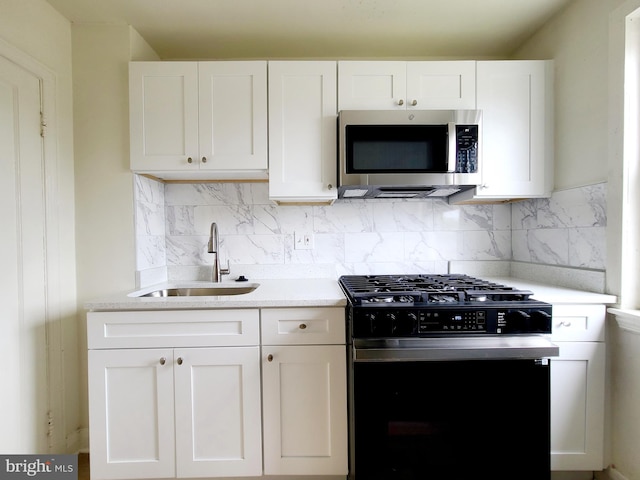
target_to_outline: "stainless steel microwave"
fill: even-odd
[[[475,187],[481,183],[481,152],[480,145],[482,112],[478,110],[371,111],[363,110],[343,110],[338,114],[338,198],[417,198],[435,196],[445,196]]]

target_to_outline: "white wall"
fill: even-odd
[[[52,73],[55,79],[55,98],[47,101],[54,101],[56,113],[55,123],[57,135],[55,139],[58,170],[57,181],[58,189],[56,193],[60,215],[58,232],[60,271],[60,305],[61,349],[60,356],[64,365],[51,365],[50,368],[61,368],[64,372],[62,384],[57,386],[59,391],[50,393],[54,397],[63,399],[58,416],[58,406],[54,404],[56,415],[54,419],[54,447],[55,452],[74,451],[79,445],[78,429],[80,422],[80,398],[78,394],[79,367],[77,341],[78,320],[76,315],[75,252],[73,152],[71,31],[70,23],[43,0],[0,0],[0,38],[30,57]]]
[[[77,209],[77,228],[78,296],[80,304],[90,299],[134,289],[135,285],[135,264],[133,194],[133,179],[129,167],[128,74],[128,62],[132,59],[158,59],[146,43],[129,26],[107,25],[74,25],[72,29],[73,51],[75,161]],[[80,332],[81,369],[82,415],[84,426],[88,424],[86,392],[86,315],[81,311],[82,322]]]

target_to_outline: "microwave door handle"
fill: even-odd
[[[455,122],[448,122],[448,160],[447,171],[450,173],[455,173],[456,171],[457,149],[456,126]]]

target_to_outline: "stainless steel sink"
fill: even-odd
[[[139,296],[141,297],[174,297],[197,296],[211,296],[234,295],[240,295],[249,293],[258,288],[259,284],[250,284],[246,285],[232,285],[205,287],[195,287],[173,288],[160,289]]]

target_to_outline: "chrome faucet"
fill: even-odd
[[[222,275],[226,275],[230,274],[229,262],[227,259],[227,268],[220,268],[219,253],[219,245],[218,230],[217,225],[214,221],[211,225],[210,235],[208,243],[208,253],[212,253],[215,254],[213,265],[212,278],[212,282],[221,282]]]

